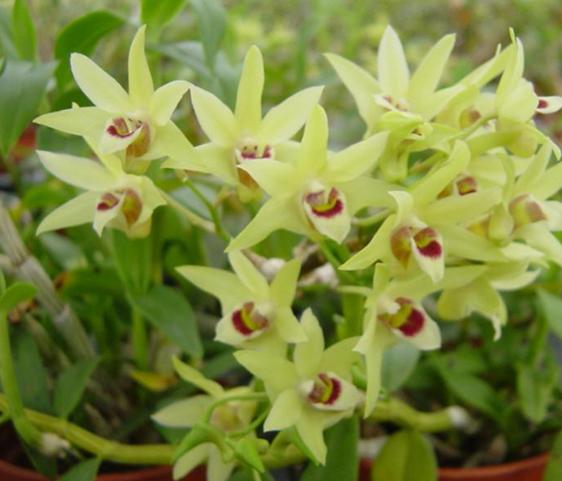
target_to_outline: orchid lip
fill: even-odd
[[[402,297],[396,298],[396,303],[400,306],[397,312],[392,314],[388,313],[379,315],[379,319],[386,324],[393,330],[399,330],[405,337],[412,337],[416,335],[422,330],[425,323],[425,315],[421,310],[417,308],[412,300]]]
[[[274,152],[273,148],[269,145],[260,146],[259,144],[249,142],[243,145],[239,148],[235,148],[235,156],[238,163],[242,163],[247,160],[268,159],[272,159],[274,156]]]
[[[253,302],[245,302],[241,308],[232,312],[231,317],[232,324],[236,331],[246,337],[255,337],[260,334],[269,327],[269,319],[258,310]]]
[[[310,207],[311,212],[318,217],[331,218],[341,213],[344,209],[344,205],[339,195],[339,193],[336,188],[331,188],[326,199],[326,191],[324,190],[317,192],[309,193],[305,195],[304,200]]]
[[[328,373],[318,373],[313,381],[306,382],[305,391],[307,400],[312,404],[316,404],[328,406],[333,406],[340,396],[342,391],[342,384],[336,377],[331,375]]]
[[[442,246],[438,239],[436,231],[430,227],[426,227],[416,233],[413,237],[414,241],[419,252],[423,255],[430,258],[439,258],[442,254]]]
[[[119,208],[124,217],[127,224],[131,226],[137,222],[140,216],[142,209],[142,201],[138,193],[132,189],[128,188],[128,189],[119,190],[112,192],[107,192],[102,195],[96,206],[96,210],[100,212],[105,212],[115,208]]]

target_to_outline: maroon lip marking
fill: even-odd
[[[539,109],[543,109],[549,106],[548,102],[545,99],[539,99],[537,108]]]
[[[269,323],[268,319],[264,316],[255,308],[255,304],[252,302],[246,302],[241,308],[233,312],[231,316],[231,320],[235,329],[241,334],[245,336],[249,336],[257,331],[265,329]]]
[[[240,150],[240,156],[243,160],[262,159],[268,159],[272,157],[272,150],[271,146],[267,145],[262,149],[261,156],[259,150],[259,145],[244,145]]]
[[[471,176],[467,176],[460,179],[456,182],[457,188],[459,195],[465,195],[476,192],[478,188],[478,184],[476,179]]]
[[[339,197],[339,193],[336,188],[331,188],[326,201],[325,198],[325,191],[310,193],[305,196],[305,200],[310,206],[312,211],[316,216],[326,218],[331,218],[341,213],[344,209],[344,205],[342,201]]]
[[[413,307],[412,306],[410,314],[404,324],[398,328],[405,336],[410,337],[414,336],[420,332],[424,326],[425,320],[424,316],[422,312]]]
[[[435,230],[429,227],[426,227],[414,235],[414,240],[416,245],[418,249],[421,254],[427,257],[434,258],[439,258],[442,254],[442,248],[441,244],[437,241],[437,234]]]
[[[308,399],[313,403],[328,405],[333,405],[340,396],[342,389],[341,383],[336,377],[332,377],[325,373],[319,373],[316,378],[312,389],[308,395]]]
[[[101,199],[96,206],[97,211],[106,211],[111,209],[115,207],[119,202],[119,198],[111,193],[104,193]]]

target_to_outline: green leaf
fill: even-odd
[[[543,314],[551,330],[562,340],[562,299],[558,296],[554,295],[543,290],[538,290],[537,293],[538,303]]]
[[[58,34],[56,38],[54,51],[55,57],[59,62],[55,74],[59,87],[66,85],[72,78],[69,61],[71,53],[76,52],[88,55],[92,53],[100,40],[111,32],[123,25],[124,21],[122,18],[108,11],[99,10],[91,12],[76,19],[67,24]]]
[[[36,57],[36,34],[35,29],[28,5],[27,0],[15,0],[12,12],[12,21],[13,37],[14,43],[22,59],[33,61]]]
[[[55,412],[59,417],[66,418],[70,415],[79,403],[82,397],[89,379],[98,364],[97,360],[88,359],[79,361],[65,370],[58,378],[55,385],[53,403]]]
[[[43,364],[36,344],[32,336],[21,327],[12,329],[11,341],[12,345],[15,372],[18,383],[23,404],[27,407],[45,413],[51,413],[51,402],[49,392],[48,374]]]
[[[52,75],[53,65],[49,64],[34,64],[26,62],[7,61],[5,68],[0,77],[0,151],[5,157],[16,144],[22,133],[36,115],[49,79]]]
[[[31,284],[23,282],[18,282],[13,284],[5,290],[0,298],[0,315],[7,314],[19,304],[33,297],[36,292],[36,288]]]
[[[94,481],[95,479],[101,463],[101,460],[96,458],[85,461],[75,466],[68,471],[61,477],[59,481]]]
[[[559,370],[553,361],[547,363],[544,369],[538,369],[532,365],[520,365],[517,370],[517,389],[519,399],[523,413],[529,420],[535,423],[539,423],[544,420],[547,414],[548,408],[552,400],[553,390],[558,382]]]
[[[382,368],[382,383],[387,391],[392,392],[401,387],[408,379],[414,370],[420,356],[420,350],[408,342],[400,342],[391,348],[386,350],[384,354]]]
[[[5,277],[2,271],[0,269],[0,298],[4,295],[6,288],[6,282]]]
[[[358,451],[359,425],[357,417],[353,417],[341,421],[326,432],[325,436],[328,450],[325,466],[316,466],[310,462],[299,481],[356,481],[358,478],[358,466],[359,462]]]
[[[559,481],[562,477],[562,430],[557,435],[551,449],[549,459],[544,476],[543,481]]]
[[[372,481],[437,481],[437,464],[433,450],[427,440],[423,438],[421,434],[416,431],[408,430],[403,430],[393,435],[385,444],[374,462],[371,477]]]
[[[208,65],[214,66],[215,62],[215,57],[219,49],[225,33],[226,27],[226,12],[220,0],[191,0],[192,6],[197,16],[199,28],[206,59]]]
[[[139,296],[145,293],[148,289],[150,285],[152,254],[152,237],[150,236],[143,239],[130,239],[123,233],[114,229],[111,233],[114,255],[114,262],[119,275],[129,293],[134,296]]]
[[[156,1],[152,0],[142,0],[141,5],[141,16],[142,22],[150,26],[161,27],[175,18],[182,10],[188,0],[160,0]]]
[[[6,9],[0,7],[0,44],[2,48],[2,56],[6,58],[11,60],[15,60],[19,58],[19,54],[14,44],[13,37],[13,32],[11,15],[7,11]]]
[[[172,342],[176,344],[187,354],[195,358],[201,358],[203,354],[203,349],[194,314],[190,305],[184,297],[175,289],[165,286],[154,286],[145,296],[134,297],[134,303],[146,319],[155,327],[163,332]]]

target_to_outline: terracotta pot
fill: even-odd
[[[439,468],[439,481],[542,481],[548,459],[548,455],[544,454],[520,461],[499,465],[474,468]],[[360,472],[360,481],[371,481],[370,472],[372,464],[371,460],[365,459],[361,461]]]
[[[171,471],[171,467],[153,467],[134,471],[112,474],[104,474],[97,477],[95,481],[172,481]],[[43,476],[31,470],[12,465],[4,461],[0,460],[0,481],[51,481]],[[198,468],[181,481],[205,481],[204,468]]]

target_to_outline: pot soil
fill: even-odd
[[[548,459],[548,455],[544,454],[524,460],[498,465],[473,468],[439,468],[439,481],[542,481]],[[362,459],[360,469],[360,481],[371,481],[370,472],[372,464],[372,460]]]
[[[172,481],[171,467],[156,467],[114,474],[102,474],[97,477],[95,481]],[[45,477],[31,470],[13,465],[4,461],[0,460],[0,480],[11,481],[51,481]],[[200,467],[185,477],[182,481],[205,481],[204,468]]]

